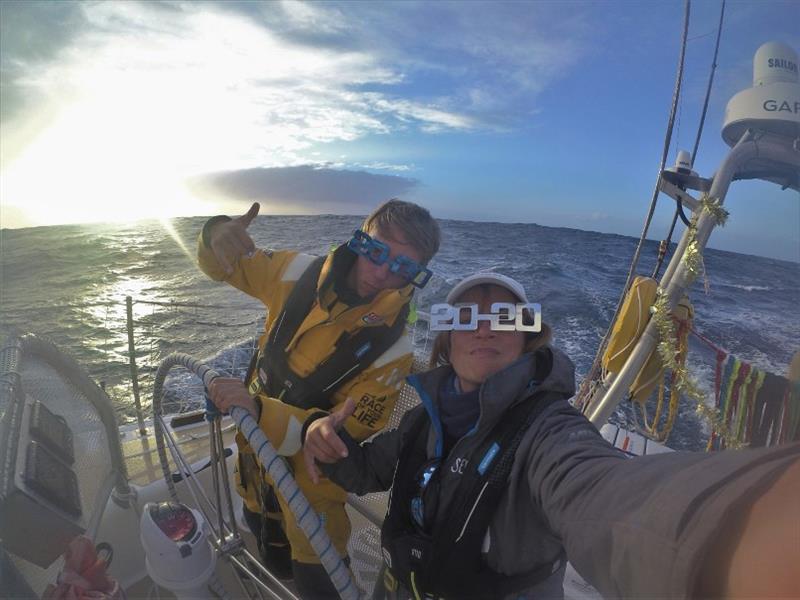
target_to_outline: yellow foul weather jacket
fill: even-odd
[[[336,273],[329,277],[334,266],[334,253],[329,253],[317,281],[315,302],[286,349],[289,368],[300,377],[308,376],[320,364],[333,354],[336,342],[343,333],[353,334],[361,328],[379,325],[392,325],[396,319],[405,317],[404,307],[411,299],[413,286],[382,291],[369,302],[351,306],[339,300],[332,281],[343,274]],[[254,372],[246,383],[250,392],[260,400],[262,409],[259,424],[279,454],[285,456],[298,484],[324,521],[329,534],[340,553],[345,554],[350,528],[343,506],[347,493],[324,477],[318,486],[312,483],[306,469],[301,450],[301,434],[307,419],[319,414],[319,408],[302,409],[266,396]],[[411,342],[405,331],[397,341],[360,373],[340,386],[329,399],[332,412],[350,397],[356,402],[355,412],[344,425],[349,434],[360,442],[384,428],[391,414],[405,377],[410,372],[413,358]],[[297,281],[316,257],[292,251],[257,250],[252,256],[240,258],[231,275],[227,276],[210,249],[205,246],[201,235],[198,241],[198,260],[200,268],[213,280],[224,281],[262,301],[268,310],[264,331],[259,340],[259,347],[263,350],[267,336]],[[313,551],[294,521],[283,499],[279,498],[286,519],[285,526],[292,548],[292,558],[301,562],[318,562]],[[237,490],[251,511],[261,513],[258,490],[248,475],[237,472]],[[253,453],[240,433],[236,437],[240,453]],[[350,265],[356,257],[343,256]]]

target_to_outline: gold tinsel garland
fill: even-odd
[[[685,365],[680,365],[677,359],[678,347],[676,328],[669,308],[665,291],[659,286],[656,300],[651,308],[652,318],[660,338],[657,349],[664,366],[674,373],[673,393],[678,393],[694,400],[696,404],[696,412],[710,423],[714,434],[724,440],[728,448],[739,448],[743,445],[730,431],[717,409],[706,405],[705,396],[690,375]],[[699,243],[696,238],[698,215],[705,210],[721,226],[725,224],[729,213],[720,205],[719,200],[704,195],[700,201],[702,209],[695,212],[690,222],[688,242],[682,261],[687,272],[687,288],[701,275],[705,276],[705,269]]]
[[[729,216],[729,212],[723,208],[718,198],[712,198],[705,194],[704,193],[700,200],[703,210],[710,214],[711,217],[715,220],[717,225],[721,226],[725,225]]]
[[[693,215],[689,225],[689,239],[682,260],[688,274],[687,279],[687,289],[701,274],[704,279],[704,287],[707,294],[709,291],[709,286],[700,245],[697,239],[697,225],[700,214],[705,211],[715,220],[717,225],[724,226],[729,214],[721,205],[718,199],[710,197],[705,193],[699,201],[701,206]]]

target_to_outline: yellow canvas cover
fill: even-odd
[[[613,327],[610,340],[603,357],[602,363],[604,370],[614,373],[618,373],[624,364],[650,319],[650,308],[655,301],[658,285],[656,279],[637,275],[624,301],[620,314]]]

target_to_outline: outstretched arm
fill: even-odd
[[[695,597],[706,598],[800,598],[800,579],[797,575],[797,567],[800,563],[800,459],[783,473],[748,509],[742,510],[730,518],[736,525],[726,529],[714,540],[705,560]]]
[[[606,597],[641,597],[659,595],[665,597],[799,597],[795,566],[800,560],[800,443],[769,448],[716,452],[678,452],[625,458],[608,444],[585,418],[565,403],[553,403],[532,426],[519,451],[526,457],[526,486],[533,504],[562,542],[573,567]]]
[[[213,381],[209,387],[209,394],[212,401],[222,413],[229,413],[234,406],[244,408],[256,421],[278,454],[284,456],[291,456],[301,451],[301,433],[304,425],[311,416],[321,412],[315,409],[303,409],[284,403],[277,399],[261,395],[257,397],[253,397],[240,379],[219,377]]]
[[[198,239],[197,254],[198,266],[212,280],[223,281],[260,300],[268,307],[272,304],[274,298],[286,293],[285,285],[294,285],[294,280],[283,282],[283,276],[299,256],[295,251],[276,251],[256,248],[248,230],[258,213],[260,204],[254,203],[245,214],[232,219],[225,216],[213,217],[207,221]]]

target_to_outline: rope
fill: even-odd
[[[230,304],[211,304],[168,301],[133,300],[134,304],[140,304],[171,307],[196,308],[222,309],[245,310],[250,311],[254,310],[254,306],[246,306]]]
[[[755,422],[761,417],[757,414],[756,401],[765,379],[766,372],[756,368],[732,355],[723,358],[725,365],[723,369],[718,361],[717,372],[722,374],[717,376],[715,381],[716,401],[716,406],[721,407],[723,416],[723,424],[732,434],[731,438],[746,445],[751,441]],[[707,446],[707,451],[724,449],[727,445],[725,438],[712,431]],[[783,428],[779,427],[779,435],[783,435]]]
[[[717,60],[720,43],[726,0],[722,0],[721,8],[714,53],[712,61],[706,93],[700,120],[693,148],[691,155],[692,165],[694,165],[700,141],[702,134],[714,78],[715,71],[717,66]]]
[[[722,396],[722,384],[726,376],[728,367],[732,364],[732,357],[721,351],[717,351],[716,357],[715,378],[715,388],[714,405],[717,409],[721,406]],[[707,446],[705,451],[711,451],[714,447],[717,441],[718,433],[716,429],[712,427]],[[710,341],[706,342],[713,345]],[[705,341],[705,338],[700,338]]]
[[[700,120],[691,155],[692,166],[695,164],[697,153],[703,130],[715,73],[720,42],[725,8],[725,0],[723,0],[721,6],[720,16],[714,52],[711,65],[707,88]],[[656,279],[662,266],[666,251],[670,243],[678,217],[680,216],[685,224],[688,225],[685,215],[683,215],[681,202],[678,199],[668,235],[661,243],[665,245],[664,252],[660,251],[657,263],[654,269],[652,277]],[[711,31],[707,34],[688,39],[689,41],[710,35]]]
[[[726,355],[731,354],[717,345],[708,338],[699,332],[690,325],[689,328],[690,332],[695,335],[698,339],[702,341],[719,354],[720,353]]]
[[[724,399],[723,412],[723,425],[727,427],[730,421],[732,409],[732,401],[737,384],[738,386],[740,372],[742,363],[737,357],[734,357],[726,391]]]
[[[800,381],[790,381],[786,392],[784,404],[784,416],[781,425],[781,432],[779,438],[778,443],[790,442],[798,439],[798,430],[800,427]]]
[[[662,376],[659,384],[656,408],[656,412],[651,423],[648,423],[646,407],[646,399],[638,402],[642,411],[644,428],[649,437],[660,442],[665,442],[669,437],[674,426],[679,406],[680,395],[675,389],[676,374],[674,370],[670,376],[670,390],[666,421],[663,428],[659,431],[658,425],[664,408],[666,388],[665,381]],[[678,320],[679,326],[676,336],[677,340],[676,359],[679,365],[684,365],[688,354],[688,336],[690,328],[688,320]]]
[[[681,212],[680,200],[679,200],[674,212],[669,231],[665,239],[660,242],[657,262],[651,276],[653,279],[657,279],[667,253],[678,218]]]
[[[648,213],[634,256],[631,263],[626,281],[616,307],[615,312],[604,337],[598,349],[593,365],[581,385],[576,403],[579,406],[583,406],[584,410],[589,407],[584,403],[590,385],[597,375],[601,362],[601,358],[609,340],[613,326],[617,319],[631,284],[652,219],[660,191],[659,187],[661,174],[665,166],[670,146],[677,108],[681,89],[690,13],[690,0],[685,0],[684,7],[684,19],[680,53],[671,109],[663,146],[661,159]]]
[[[734,431],[738,439],[742,439],[744,421],[744,417],[747,412],[747,403],[746,405],[748,387],[751,380],[752,369],[750,364],[744,363],[741,368],[738,388],[734,391],[733,404],[733,417],[735,418]]]
[[[754,408],[757,394],[763,384],[766,373],[756,369],[755,372],[755,377],[750,388],[747,401],[749,406]],[[755,418],[756,411],[753,408],[750,412],[747,427],[745,433],[746,439],[751,439]]]

